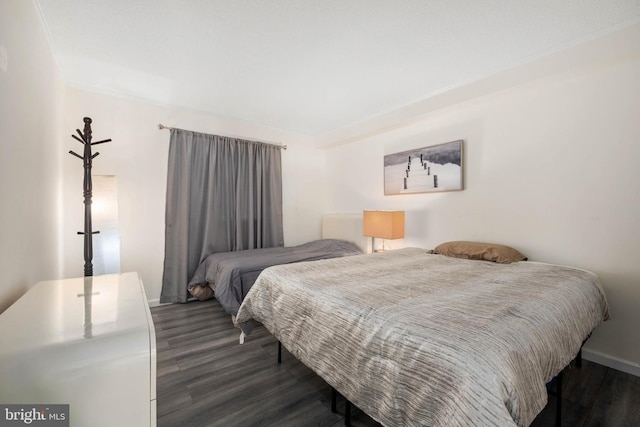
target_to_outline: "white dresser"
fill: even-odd
[[[81,278],[40,282],[0,315],[0,404],[69,404],[70,426],[156,426],[156,357],[155,332],[142,281],[137,272]]]

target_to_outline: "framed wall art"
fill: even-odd
[[[454,191],[463,190],[463,139],[450,142],[401,152],[384,156],[384,194],[388,195],[418,193]]]

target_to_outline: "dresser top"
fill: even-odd
[[[39,347],[44,348],[61,344],[74,344],[82,345],[83,341],[109,338],[114,335],[121,336],[125,334],[148,334],[149,324],[147,302],[139,273],[127,273],[39,282],[17,301],[0,315],[0,356],[16,349],[24,350]]]

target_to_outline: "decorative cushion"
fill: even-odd
[[[433,253],[453,257],[466,259],[491,261],[499,263],[508,263],[527,260],[527,257],[515,249],[504,245],[489,243],[462,241],[453,241],[439,244],[433,251]]]
[[[201,301],[204,301],[210,299],[214,296],[214,292],[212,288],[207,284],[194,285],[190,290],[190,293]]]

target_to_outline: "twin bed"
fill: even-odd
[[[248,336],[257,324],[262,324],[296,357],[347,399],[383,425],[465,426],[469,425],[528,426],[547,403],[547,384],[573,360],[592,331],[609,316],[606,298],[597,277],[591,272],[574,268],[527,261],[500,263],[490,247],[475,253],[445,255],[417,248],[407,248],[386,252],[279,265],[264,269],[244,298],[235,318],[236,325]]]
[[[203,300],[214,294],[216,298],[227,313],[235,316],[240,305],[261,272],[269,266],[309,261],[362,254],[361,249],[353,243],[344,240],[334,239],[322,239],[309,242],[301,245],[289,247],[278,247],[209,254],[198,267],[188,285],[189,292],[196,297],[204,294]]]

